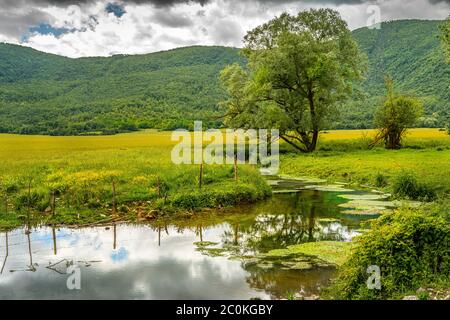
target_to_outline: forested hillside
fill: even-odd
[[[220,125],[216,103],[224,97],[217,78],[221,69],[226,65],[240,60],[237,49],[218,47],[192,47],[144,55],[130,56],[121,55],[108,58],[91,58],[71,59],[43,53],[25,47],[3,44],[0,47],[0,131],[33,134],[37,133],[58,135],[79,134],[112,133],[135,130],[139,128],[153,128],[170,129],[191,126],[194,119],[204,119],[211,127]]]
[[[0,44],[0,132],[61,135],[84,134],[109,134],[147,128],[171,129],[192,126],[194,118],[204,120],[208,126],[221,126],[219,115],[224,111],[218,109],[217,102],[225,97],[219,85],[218,74],[223,67],[236,61],[242,63],[243,59],[238,53],[238,49],[219,47],[190,47],[143,55],[121,55],[105,58],[88,58],[72,59],[44,53],[29,48],[7,44]],[[383,23],[381,30],[357,29],[353,33],[360,46],[368,55],[370,64],[367,79],[355,93],[355,99],[341,108],[341,118],[332,125],[336,128],[363,128],[371,126],[374,108],[384,93],[383,77],[386,72],[393,77],[399,90],[408,92],[422,98],[425,104],[426,114],[420,124],[427,126],[441,126],[448,122],[449,113],[448,72],[438,38],[440,21],[407,20]]]
[[[383,23],[380,29],[373,29],[363,28],[353,31],[354,36],[363,51],[369,56],[369,67],[367,78],[357,92],[354,99],[342,113],[342,117],[337,127],[354,128],[366,128],[372,125],[374,111],[381,98],[385,93],[384,80],[384,75],[390,75],[394,80],[396,90],[413,95],[421,99],[425,108],[425,113],[418,126],[433,127],[442,126],[449,122],[450,113],[449,76],[449,67],[445,62],[443,50],[440,44],[439,26],[441,21],[403,20]]]

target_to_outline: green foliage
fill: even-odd
[[[450,16],[440,25],[441,37],[441,42],[444,52],[446,56],[447,62],[450,62]]]
[[[377,173],[375,177],[375,184],[374,182],[375,187],[382,188],[387,186],[388,184],[388,178],[384,175],[381,173]]]
[[[245,72],[239,65],[233,65],[224,69],[221,74],[221,80],[230,97],[222,103],[228,110],[227,123],[234,127],[260,127],[280,129],[280,137],[299,151],[310,152],[316,149],[318,133],[327,126],[336,115],[336,106],[345,100],[351,91],[351,81],[361,78],[363,69],[363,58],[346,24],[337,12],[330,9],[312,9],[293,16],[286,13],[248,32],[244,39],[245,47],[242,51],[249,61]]]
[[[213,188],[210,190],[193,192],[186,194],[177,194],[170,202],[171,205],[177,208],[193,209],[200,208],[212,208],[232,206],[241,203],[249,203],[266,198],[271,192],[269,187],[258,187],[247,184],[237,183],[225,185],[226,187],[223,186],[219,189]]]
[[[436,194],[434,190],[425,184],[418,182],[416,177],[412,174],[407,172],[401,172],[395,179],[393,185],[393,195],[398,198],[410,199],[415,200],[421,200],[430,201],[436,198]]]
[[[382,22],[380,29],[361,28],[353,31],[352,34],[362,51],[368,55],[369,61],[369,70],[366,79],[359,88],[355,90],[353,100],[341,109],[341,116],[335,128],[365,128],[372,127],[375,111],[384,93],[383,77],[388,74],[392,76],[397,90],[411,96],[419,97],[424,107],[425,112],[417,124],[418,127],[438,127],[446,125],[450,116],[450,110],[449,106],[450,94],[448,87],[448,77],[449,67],[440,44],[440,32],[439,27],[443,21],[407,20]]]
[[[347,262],[343,265],[338,278],[329,290],[330,298],[341,299],[376,299],[399,298],[407,292],[414,291],[423,285],[448,281],[450,274],[450,226],[440,215],[440,209],[425,208],[421,209],[410,209],[402,208],[392,213],[388,213],[375,220],[370,231],[362,235],[356,240],[357,246]],[[380,266],[381,273],[381,289],[368,289],[367,284],[368,275],[365,270],[372,265]]]
[[[407,128],[413,126],[423,111],[423,105],[415,98],[394,93],[392,78],[386,77],[387,96],[383,104],[378,109],[375,116],[375,125],[379,131],[375,139],[374,144],[383,139],[387,149],[397,149],[401,147],[402,140],[406,132]]]
[[[132,56],[121,55],[105,58],[91,58],[73,59],[47,54],[28,48],[7,44],[0,44],[0,132],[27,134],[73,135],[83,134],[85,135],[112,134],[148,128],[155,128],[169,130],[180,128],[191,129],[194,120],[202,119],[207,127],[220,127],[221,123],[216,105],[219,100],[225,97],[218,83],[218,75],[220,70],[229,63],[243,61],[237,49],[220,47],[190,47],[163,52]]]

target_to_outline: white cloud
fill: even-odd
[[[352,29],[366,25],[368,18],[366,11],[368,4],[377,3],[380,7],[382,20],[413,18],[432,19],[443,19],[449,14],[450,8],[448,1],[406,0],[377,1],[351,0],[344,1],[330,0],[322,0],[322,4],[306,0],[286,0],[282,1],[266,0],[248,0],[239,2],[232,0],[210,0],[202,4],[198,1],[176,1],[170,6],[163,6],[161,1],[145,1],[121,2],[126,12],[122,17],[117,17],[112,13],[107,13],[105,8],[108,3],[118,1],[104,0],[66,1],[67,5],[55,5],[55,1],[45,0],[33,0],[35,6],[21,11],[20,4],[27,2],[19,1],[14,4],[9,0],[2,0],[7,4],[0,11],[0,17],[14,17],[0,21],[0,41],[18,43],[29,27],[42,23],[48,23],[55,28],[66,28],[73,31],[58,35],[33,33],[24,44],[39,50],[72,57],[89,56],[107,56],[118,53],[127,54],[147,53],[189,45],[217,45],[240,46],[245,32],[270,19],[284,11],[295,13],[301,10],[326,6],[338,10]],[[31,10],[39,15],[30,15]]]

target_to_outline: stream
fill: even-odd
[[[315,265],[306,268],[283,261],[273,261],[265,259],[265,254],[272,250],[306,242],[323,241],[349,241],[363,232],[365,221],[376,216],[377,211],[370,212],[366,201],[373,201],[378,211],[386,200],[375,192],[349,190],[343,185],[326,186],[319,182],[274,178],[270,179],[274,192],[273,197],[260,203],[219,210],[211,210],[201,214],[168,222],[160,221],[147,224],[119,224],[108,226],[84,228],[63,228],[39,227],[31,230],[31,234],[26,234],[24,227],[0,235],[0,299],[281,299],[291,295],[306,297],[317,296],[322,288],[328,285],[336,272],[336,267]],[[71,274],[74,270],[80,279],[74,282]],[[79,284],[79,289],[68,286],[68,282]],[[351,214],[358,207],[365,214]],[[353,202],[357,201],[357,206],[347,206]]]

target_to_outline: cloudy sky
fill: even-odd
[[[133,0],[129,1],[117,0],[0,0],[0,41],[28,46],[43,51],[72,57],[91,56],[107,56],[115,54],[135,54],[152,52],[197,44],[208,45],[222,45],[239,47],[245,32],[285,11],[292,13],[309,8],[328,7],[338,10],[352,29],[373,24],[379,12],[380,20],[407,19],[415,18],[424,19],[443,19],[450,14],[450,0],[240,0]]]

